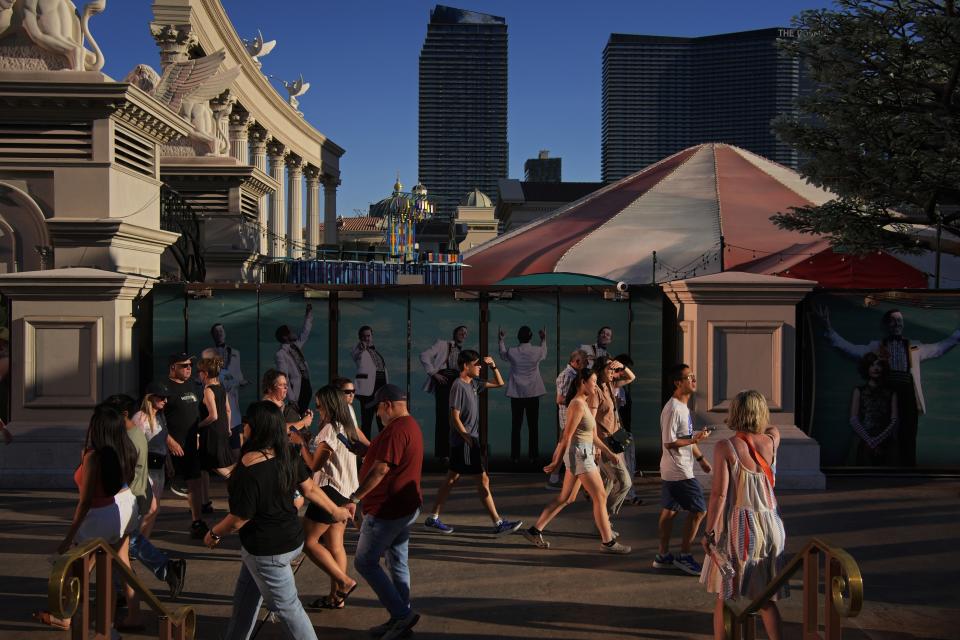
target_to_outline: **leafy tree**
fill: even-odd
[[[953,0],[836,0],[833,9],[805,11],[793,20],[800,37],[780,45],[788,54],[801,56],[814,84],[809,94],[799,101],[800,115],[778,117],[773,126],[782,139],[798,148],[802,159],[800,171],[808,180],[839,195],[821,206],[798,207],[771,217],[781,228],[829,236],[833,245],[857,254],[877,250],[920,251],[917,228],[942,229],[960,236],[960,35],[960,16]]]

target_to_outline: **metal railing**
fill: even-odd
[[[90,595],[91,571],[95,569],[95,612],[94,630],[96,638],[109,638],[113,622],[113,602],[115,595],[113,587],[114,571],[119,572],[121,579],[140,595],[142,602],[159,615],[159,639],[164,640],[192,640],[196,630],[196,613],[192,606],[181,606],[174,610],[167,609],[161,602],[120,559],[113,548],[102,539],[97,538],[86,542],[72,549],[58,559],[51,570],[48,587],[48,609],[52,615],[64,620],[71,619],[71,637],[75,640],[86,640],[89,636],[91,608]]]
[[[863,604],[863,581],[859,567],[851,555],[842,549],[833,547],[814,537],[799,553],[794,556],[759,596],[744,606],[741,600],[726,600],[724,604],[724,623],[727,640],[754,640],[756,636],[756,615],[772,596],[782,589],[796,572],[802,569],[803,574],[802,615],[802,639],[807,640],[841,640],[843,619],[858,616]],[[825,569],[823,584],[824,603],[823,636],[820,627],[821,558]]]

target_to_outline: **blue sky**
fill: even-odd
[[[389,194],[398,171],[406,188],[417,180],[418,58],[433,2],[418,0],[272,0],[221,0],[241,37],[250,38],[259,28],[267,39],[277,39],[278,45],[263,61],[263,70],[285,96],[280,80],[292,80],[302,73],[312,89],[299,100],[306,118],[320,131],[347,150],[341,162],[342,182],[338,196],[339,215],[353,215],[356,208],[365,212],[368,204]],[[509,113],[510,177],[522,178],[524,161],[543,148],[562,158],[564,181],[597,181],[600,173],[600,103],[602,51],[611,32],[693,36],[789,25],[791,17],[805,9],[828,5],[825,0],[751,0],[660,2],[649,0],[594,0],[588,3],[565,0],[473,0],[449,5],[506,17],[509,37]],[[111,0],[105,12],[91,21],[91,29],[106,54],[106,73],[119,80],[138,62],[159,67],[158,51],[147,29],[152,15],[150,0]]]

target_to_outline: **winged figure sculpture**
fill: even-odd
[[[194,140],[210,145],[209,154],[218,154],[222,145],[218,138],[219,127],[209,101],[223,94],[240,73],[240,66],[223,71],[218,70],[227,57],[223,49],[203,57],[169,64],[161,77],[150,65],[141,64],[134,68],[124,80],[140,88],[190,121],[195,131]]]
[[[276,40],[264,41],[262,34],[258,29],[257,36],[250,40],[244,40],[247,51],[251,58],[258,68],[262,65],[259,58],[266,56],[273,50],[276,45]]]
[[[294,109],[298,109],[299,103],[297,98],[305,94],[310,89],[310,83],[304,81],[302,73],[299,78],[291,82],[284,81],[283,84],[289,95],[288,102]]]

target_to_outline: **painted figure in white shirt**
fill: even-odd
[[[917,437],[919,416],[926,413],[926,405],[923,393],[920,364],[925,360],[941,357],[956,346],[960,339],[960,329],[955,330],[950,336],[936,343],[926,344],[912,341],[904,336],[904,318],[900,309],[890,309],[882,315],[881,322],[887,333],[886,337],[863,344],[854,344],[841,337],[831,326],[828,307],[820,306],[815,311],[825,325],[825,336],[834,347],[858,361],[868,353],[875,353],[886,361],[889,366],[887,382],[898,398],[898,433],[901,465],[907,467],[917,466]]]
[[[591,344],[583,344],[579,347],[587,354],[588,358],[587,367],[592,369],[596,358],[603,356],[609,356],[609,346],[612,342],[613,334],[612,328],[608,326],[603,326],[598,331],[595,343]]]
[[[299,334],[295,334],[287,325],[280,326],[276,331],[275,336],[280,345],[275,355],[276,369],[286,374],[288,383],[288,392],[287,399],[297,405],[301,414],[305,412],[310,407],[312,400],[312,390],[310,377],[309,366],[303,351],[309,337],[312,327],[312,305],[307,303],[303,323]]]
[[[528,459],[535,460],[539,457],[538,444],[539,398],[547,392],[538,366],[547,357],[546,329],[539,330],[540,345],[536,346],[531,344],[533,333],[529,326],[521,326],[517,333],[518,346],[507,348],[504,341],[505,333],[501,327],[498,332],[500,356],[510,364],[511,369],[506,388],[506,395],[511,399],[512,422],[511,459],[515,462],[519,461],[521,448],[520,439],[524,414],[526,414],[528,433]]]
[[[434,456],[441,459],[449,457],[449,399],[450,387],[459,375],[458,359],[468,334],[467,326],[459,325],[453,331],[451,340],[438,339],[430,348],[420,353],[420,360],[424,370],[428,374],[422,389],[435,395],[435,429]]]

